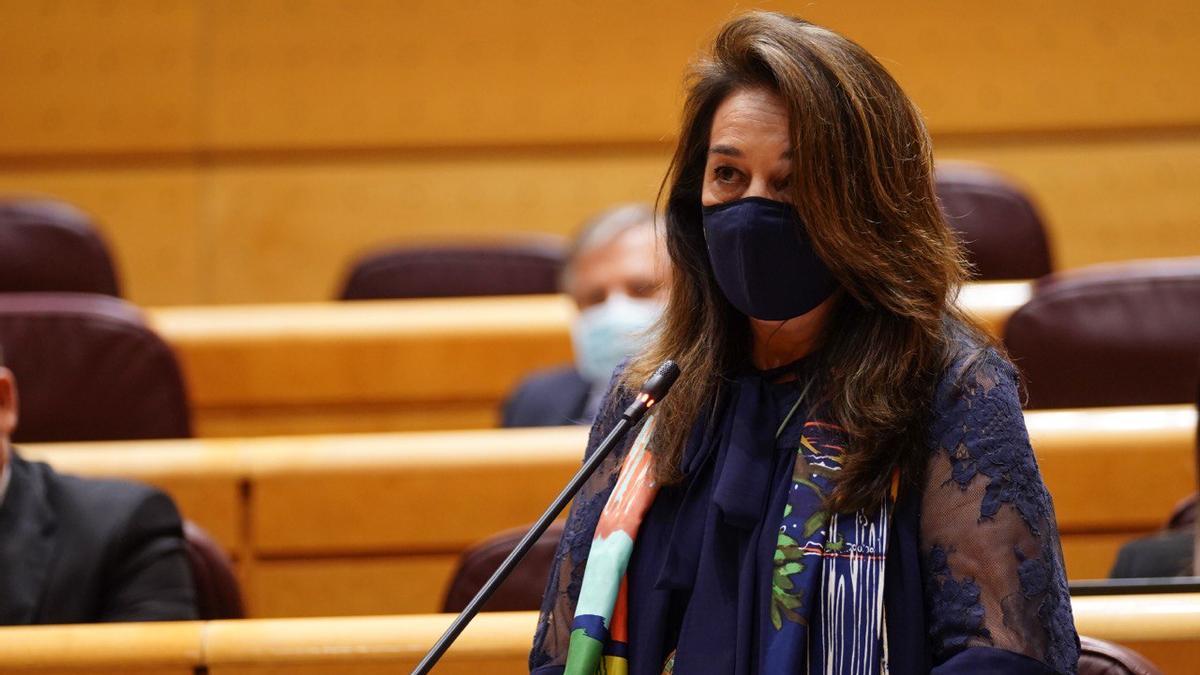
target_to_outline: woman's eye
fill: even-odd
[[[740,174],[740,171],[730,166],[719,166],[714,169],[714,177],[721,182],[734,182]]]
[[[791,176],[787,177],[777,181],[775,181],[774,188],[776,192],[784,192],[790,188],[792,180]]]

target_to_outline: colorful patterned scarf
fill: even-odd
[[[890,502],[873,514],[828,514],[822,504],[843,461],[845,432],[833,425],[810,421],[804,425],[774,557],[767,641],[760,672],[887,674],[886,641],[883,611],[883,582],[890,513]],[[649,417],[624,460],[615,486],[600,516],[587,563],[572,626],[565,671],[566,675],[626,674],[629,639],[626,620],[626,570],[642,519],[659,491],[653,479],[653,457],[647,448],[654,433],[654,416]],[[665,661],[663,673],[672,672],[673,654]]]

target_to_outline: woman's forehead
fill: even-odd
[[[765,88],[737,89],[728,95],[718,106],[713,116],[709,152],[737,157],[746,153],[775,149],[784,156],[791,144],[787,111],[778,95]]]

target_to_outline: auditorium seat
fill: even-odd
[[[491,242],[457,243],[405,246],[369,253],[354,263],[339,297],[344,300],[394,299],[409,298],[535,294],[557,293],[559,275],[565,255],[565,247],[560,238],[545,236]]]
[[[1051,258],[1044,225],[1036,209],[1024,191],[1000,174],[983,166],[964,162],[939,162],[936,167],[935,189],[948,223],[958,234],[965,247],[968,259],[974,267],[976,281],[1035,279],[1052,272]]]
[[[1026,406],[1032,409],[1075,407],[1148,405],[1195,402],[1200,358],[1200,258],[1179,258],[1108,264],[1054,274],[1038,282],[1030,300],[1011,315],[1004,330],[1004,344],[1021,371],[1028,396]]]
[[[0,343],[6,364],[15,374],[19,393],[20,419],[14,442],[114,440],[187,437],[191,431],[186,389],[175,356],[165,342],[145,324],[137,308],[119,299],[103,295],[46,293],[0,293]]]
[[[199,619],[205,620],[220,619],[239,619],[245,617],[239,584],[235,575],[231,561],[219,544],[206,532],[192,521],[186,519],[183,526],[187,555],[193,578]]]
[[[1162,671],[1140,654],[1133,650],[1114,643],[1080,635],[1081,648],[1078,675],[1161,675]]]
[[[0,198],[0,292],[28,292],[39,291],[96,293],[119,296],[119,286],[109,250],[89,216],[67,203],[47,198],[11,198]]]
[[[484,605],[483,611],[515,611],[540,609],[542,597],[557,546],[563,531],[562,521],[552,524],[533,546],[519,565]],[[529,525],[505,531],[491,537],[464,552],[449,585],[442,612],[461,612],[528,531]]]

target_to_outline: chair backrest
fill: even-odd
[[[39,291],[96,293],[119,296],[119,286],[109,250],[89,216],[71,205],[56,200],[40,198],[0,198],[0,292],[30,292]]]
[[[1130,649],[1114,643],[1080,635],[1081,651],[1078,671],[1079,675],[1162,675],[1162,671],[1140,654]]]
[[[1016,310],[1006,323],[1004,341],[1011,357],[1022,372],[1030,408],[1046,408],[1193,403],[1197,385],[1200,357],[1200,258],[1180,258],[1102,265],[1056,274],[1038,283],[1029,302]]]
[[[948,223],[958,234],[975,269],[977,279],[983,281],[1038,278],[1052,271],[1051,257],[1044,224],[1030,198],[1016,185],[995,171],[978,165],[961,162],[938,162],[935,174],[935,189]]]
[[[185,387],[175,356],[165,342],[143,323],[140,312],[130,304],[113,297],[92,294],[0,293],[0,344],[6,366],[13,371],[17,380],[20,420],[13,440],[22,442],[144,439],[191,436],[190,419]]]
[[[541,536],[519,565],[484,605],[483,611],[518,611],[539,609],[557,546],[563,531],[563,522],[556,522]],[[482,587],[528,530],[528,526],[500,532],[463,553],[447,591],[442,612],[460,612]]]
[[[541,237],[507,242],[425,245],[393,248],[368,254],[353,264],[339,297],[344,300],[536,294],[556,293],[558,289],[558,279],[565,257],[565,246],[558,238]]]
[[[245,614],[239,585],[230,559],[210,535],[192,521],[184,521],[183,526],[186,550],[196,595],[198,618],[202,620],[231,619],[245,618]]]

